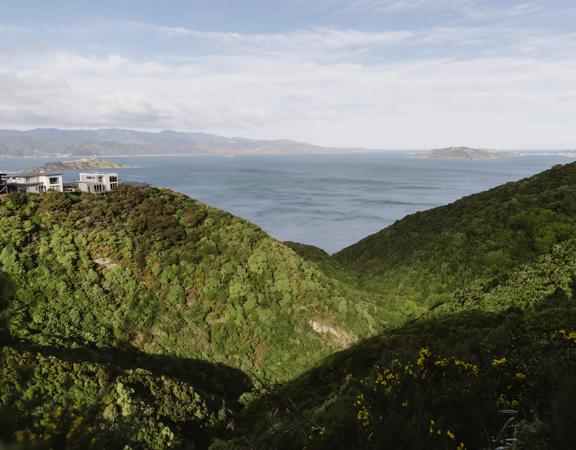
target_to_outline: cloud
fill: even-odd
[[[88,57],[66,52],[48,54],[24,70],[3,71],[0,75],[0,122],[5,126],[117,126],[144,129],[172,129],[210,131],[230,135],[243,135],[266,138],[290,137],[322,144],[381,148],[425,147],[457,143],[492,146],[541,146],[557,138],[565,142],[571,136],[576,115],[572,99],[576,94],[576,58],[547,60],[526,56],[512,58],[487,56],[471,59],[432,58],[427,60],[383,62],[367,65],[334,61],[321,63],[295,58],[278,59],[273,55],[232,56],[224,61],[215,54],[192,60],[175,60],[171,62],[142,61],[114,54],[103,57]]]
[[[358,47],[376,45],[394,45],[411,39],[415,33],[406,30],[379,32],[368,32],[346,29],[322,28],[315,28],[304,30],[299,30],[287,33],[251,33],[213,32],[199,31],[182,27],[172,27],[160,26],[141,22],[129,21],[122,24],[125,31],[151,33],[168,38],[188,38],[218,45],[227,48],[262,50],[280,50],[310,48],[326,50],[337,48]]]
[[[427,28],[372,31],[318,27],[282,33],[245,33],[201,31],[183,27],[170,27],[134,21],[126,21],[98,25],[93,32],[100,32],[106,27],[126,33],[139,35],[141,39],[155,39],[154,46],[161,49],[157,57],[166,58],[164,47],[181,49],[179,56],[192,54],[198,56],[219,55],[222,59],[231,56],[273,56],[320,62],[342,61],[365,64],[374,62],[437,57],[467,58],[522,54],[552,58],[576,54],[576,32],[558,31],[535,27],[499,26],[447,26]]]
[[[527,1],[519,0],[506,1],[468,0],[326,0],[332,4],[340,4],[343,9],[348,11],[355,10],[366,11],[374,13],[400,13],[415,10],[421,10],[451,12],[457,13],[468,19],[486,19],[508,17],[515,17],[538,12],[550,6],[542,0]]]
[[[576,32],[551,29],[534,26],[526,27],[507,25],[458,25],[411,29],[363,30],[344,28],[315,27],[279,33],[248,33],[204,31],[180,26],[172,27],[138,21],[101,20],[79,25],[50,27],[38,33],[46,35],[42,41],[50,42],[50,38],[57,40],[66,35],[71,43],[77,38],[84,40],[90,38],[98,42],[112,37],[117,41],[138,39],[142,47],[147,49],[148,57],[164,61],[173,57],[205,57],[218,54],[222,59],[231,55],[265,55],[321,62],[340,61],[356,62],[367,64],[371,62],[437,57],[471,58],[489,55],[493,56],[518,53],[549,57],[561,57],[576,54]],[[412,1],[354,0],[363,4],[411,7],[420,3],[468,4],[470,0],[455,1],[449,0],[416,0]],[[97,44],[93,49],[100,49],[100,53],[123,53],[125,47],[107,48]],[[523,4],[508,6],[513,9],[522,8]]]
[[[17,34],[32,33],[33,31],[34,30],[28,27],[11,25],[0,24],[0,33],[9,34]]]
[[[280,33],[213,32],[132,21],[102,21],[91,25],[45,30],[46,36],[66,36],[67,46],[80,35],[83,47],[29,52],[22,50],[4,59],[0,50],[0,122],[2,126],[117,127],[194,130],[264,138],[293,138],[321,144],[380,148],[427,147],[457,144],[504,147],[528,146],[540,147],[572,139],[576,90],[576,33],[525,27],[475,25],[377,31],[316,27]],[[113,50],[95,49],[84,42],[98,42],[109,36],[113,42],[137,41],[144,54],[127,45]],[[409,6],[395,2],[397,8]]]

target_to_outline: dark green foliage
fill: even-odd
[[[99,350],[90,349],[70,350],[51,347],[37,347],[15,342],[3,348],[0,384],[0,440],[15,441],[34,448],[123,448],[126,444],[133,448],[188,448],[208,445],[210,436],[218,429],[226,426],[240,394],[251,387],[247,377],[236,370],[199,361],[185,360],[169,357],[151,357],[135,351]]]
[[[125,189],[106,196],[51,194],[39,196],[11,195],[0,202],[0,269],[9,275],[17,287],[16,295],[4,316],[10,318],[10,330],[14,337],[41,344],[71,347],[121,347],[130,345],[146,352],[221,362],[277,380],[297,375],[328,354],[377,329],[383,320],[370,303],[353,303],[341,287],[313,266],[248,222],[166,190],[150,189]],[[312,320],[337,332],[320,334],[311,328]]]
[[[411,299],[430,306],[447,299],[455,289],[462,288],[473,280],[490,278],[504,273],[518,265],[531,261],[537,256],[550,251],[554,245],[576,235],[576,162],[562,166],[557,166],[536,176],[464,198],[450,205],[411,215],[336,254],[336,259],[346,267],[360,274],[367,285],[388,295]]]
[[[383,328],[397,325],[424,312],[425,308],[420,308],[413,302],[404,299],[400,300],[392,296],[384,295],[377,290],[365,288],[358,273],[351,271],[321,249],[313,246],[292,242],[284,242],[285,245],[294,250],[297,254],[310,263],[333,281],[346,298],[355,299],[355,306],[356,310],[362,309],[365,322],[363,326],[368,327],[369,335],[374,335]],[[340,315],[345,318],[350,304],[342,300],[339,304]]]
[[[248,222],[163,189],[127,189],[105,196],[48,194],[41,196],[11,195],[0,200],[0,335],[3,345],[0,373],[0,440],[25,448],[65,448],[358,449],[381,448],[416,449],[489,449],[514,441],[517,449],[572,449],[576,424],[571,409],[576,397],[576,163],[411,216],[332,257],[316,247],[276,241]],[[356,339],[377,335],[355,344]]]
[[[418,321],[362,343],[331,358],[327,362],[296,380],[280,387],[253,404],[243,413],[239,435],[218,443],[212,448],[343,449],[393,448],[418,449],[495,448],[513,435],[519,440],[519,448],[572,448],[574,424],[571,408],[576,382],[576,331],[576,308],[548,308],[543,311],[498,313],[464,312],[447,317]],[[501,434],[501,429],[511,416],[516,427]]]
[[[553,307],[564,307],[573,305],[576,292],[576,239],[571,239],[555,246],[549,253],[536,258],[532,263],[517,266],[514,270],[486,281],[473,283],[464,289],[456,292],[453,299],[433,309],[429,314],[434,315],[446,315],[463,310],[469,310],[473,309],[496,312],[515,308],[524,310],[535,309],[543,309]]]

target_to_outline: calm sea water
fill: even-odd
[[[250,220],[277,238],[312,244],[331,252],[341,249],[411,213],[451,202],[461,197],[534,174],[560,163],[567,163],[574,160],[563,155],[543,154],[484,161],[449,161],[414,159],[404,151],[353,155],[265,156],[220,157],[216,156],[142,157],[118,157],[113,160],[134,168],[117,169],[122,179],[149,183],[155,186],[170,188]],[[42,159],[0,159],[0,171],[15,171],[27,167],[40,165],[55,158]],[[65,173],[66,180],[77,178],[77,172]]]

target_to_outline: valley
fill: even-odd
[[[312,246],[275,240],[252,223],[167,189],[127,187],[100,197],[80,193],[12,194],[0,198],[1,335],[3,340],[1,392],[2,439],[36,447],[47,441],[58,447],[130,445],[139,448],[346,448],[483,448],[516,435],[540,448],[564,448],[572,440],[572,422],[563,412],[574,395],[572,351],[576,327],[573,301],[576,264],[573,240],[576,229],[576,164],[559,165],[538,175],[463,198],[449,205],[413,214],[332,256]],[[501,429],[510,417],[515,424],[514,429]]]

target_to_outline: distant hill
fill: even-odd
[[[519,154],[514,152],[485,149],[478,149],[467,147],[450,147],[446,148],[434,149],[433,150],[415,153],[413,157],[423,159],[446,159],[469,160],[496,159],[508,157],[519,156]]]
[[[211,134],[167,131],[157,133],[118,129],[76,130],[44,129],[34,129],[29,131],[0,130],[0,155],[13,157],[42,156],[91,156],[204,154],[227,155],[340,153],[361,152],[366,150],[355,148],[345,148],[323,147],[290,140],[258,140],[242,138],[229,138]]]
[[[94,158],[87,157],[72,161],[54,162],[49,162],[41,166],[27,168],[22,171],[24,173],[40,173],[57,172],[71,170],[94,169],[112,169],[125,167],[123,165],[115,162]]]

